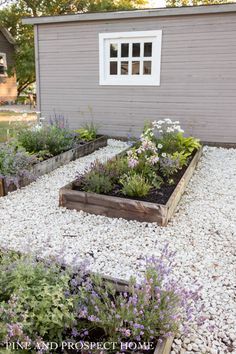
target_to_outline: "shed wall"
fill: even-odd
[[[193,134],[205,141],[220,142],[236,142],[236,12],[227,14],[211,14],[186,16],[156,17],[151,18],[62,23],[54,24],[43,24],[38,26],[38,59],[40,83],[40,98],[42,115],[48,118],[56,113],[63,115],[69,121],[71,128],[76,128],[85,122],[92,121],[99,126],[101,133],[117,136],[136,135],[140,133],[145,121],[166,118],[179,120],[188,134]],[[151,86],[99,86],[99,49],[98,34],[104,32],[154,30],[163,30],[161,70],[161,83],[159,87]]]
[[[1,77],[0,75],[0,102],[3,101],[13,101],[16,99],[17,95],[17,91],[16,78],[15,76],[7,77]],[[6,53],[8,67],[12,66],[14,63],[14,57],[13,59],[14,53],[14,46],[10,43],[8,41],[2,33],[0,30],[0,53]]]

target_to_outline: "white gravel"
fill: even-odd
[[[139,259],[146,255],[154,254],[159,255],[161,247],[168,241],[171,249],[177,251],[175,273],[181,275],[183,284],[190,286],[196,281],[203,286],[201,302],[205,305],[204,315],[208,318],[203,327],[198,328],[194,322],[189,336],[175,339],[171,354],[208,353],[215,354],[232,353],[236,354],[236,308],[235,295],[236,273],[235,261],[236,249],[236,150],[206,147],[197,171],[189,184],[185,194],[173,219],[165,229],[155,224],[142,223],[120,219],[111,219],[101,216],[95,216],[58,207],[58,189],[73,179],[77,170],[81,171],[97,158],[103,160],[116,154],[126,147],[126,143],[110,140],[109,146],[65,166],[39,179],[33,184],[6,197],[0,199],[0,246],[23,251],[32,251],[44,256],[66,252],[68,263],[89,258],[93,270],[121,278],[129,278],[130,274],[136,273],[139,267]]]

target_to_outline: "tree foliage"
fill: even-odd
[[[221,4],[232,3],[236,2],[236,0],[166,0],[166,6],[169,7],[174,7],[187,6],[191,6],[208,5]]]
[[[10,0],[0,0],[0,5],[5,5],[0,11],[0,25],[8,29],[16,41],[15,68],[9,68],[9,74],[12,75],[16,69],[18,86],[18,95],[25,89],[35,81],[34,47],[34,38],[32,26],[22,25],[21,21],[23,17],[38,16],[60,15],[65,14],[92,11],[128,10],[129,9],[138,8],[146,4],[146,0],[18,0],[14,1]]]

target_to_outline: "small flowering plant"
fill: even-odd
[[[85,340],[90,339],[95,327],[103,341],[115,342],[119,344],[123,342],[153,342],[155,345],[167,337],[176,335],[183,324],[182,330],[187,331],[190,324],[194,301],[197,301],[199,294],[199,288],[194,291],[189,291],[180,287],[179,282],[172,277],[172,273],[174,254],[165,245],[160,258],[153,257],[146,259],[145,264],[144,275],[140,275],[140,279],[130,278],[130,284],[124,292],[118,292],[113,284],[106,283],[97,275],[87,279],[85,284],[81,291],[80,296],[81,302],[78,308],[78,319],[88,322],[84,329],[73,333]],[[109,351],[109,353],[115,353],[118,351]]]
[[[181,127],[179,121],[173,121],[167,117],[167,119],[156,121],[154,121],[148,126],[144,129],[143,135],[152,141],[156,143],[165,154],[171,154],[177,152],[181,152],[189,156],[195,149],[199,149],[200,145],[199,140],[193,137],[184,137],[184,131]]]

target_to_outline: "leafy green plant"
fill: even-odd
[[[74,133],[78,134],[78,138],[79,140],[90,141],[96,139],[97,135],[97,127],[92,123],[88,124],[87,124],[83,127],[74,131],[76,132]]]
[[[24,129],[19,132],[17,136],[17,140],[20,146],[24,147],[27,152],[34,154],[40,154],[42,157],[42,151],[47,151],[47,154],[50,154],[50,156],[54,156],[68,150],[72,148],[74,144],[74,136],[69,130],[61,128],[55,125],[50,126],[44,126],[40,128],[36,129],[37,128],[31,129]]]
[[[74,323],[75,317],[73,312],[75,297],[69,294],[69,284],[70,276],[69,272],[63,270],[53,263],[49,266],[35,260],[26,256],[19,256],[10,254],[6,254],[1,257],[0,266],[0,305],[1,309],[0,330],[0,341],[9,340],[15,340],[24,341],[27,337],[32,340],[36,340],[41,337],[45,340],[62,340],[62,336],[66,329],[71,327]],[[68,296],[65,295],[68,291]]]
[[[197,139],[193,137],[184,137],[183,134],[179,133],[178,135],[177,133],[177,150],[178,152],[182,152],[186,155],[190,156],[193,152],[194,150],[198,150],[201,146],[199,139]]]
[[[135,173],[133,174],[124,175],[120,180],[120,184],[122,185],[122,193],[127,196],[132,197],[145,197],[149,192],[152,187],[142,175],[139,175]]]

